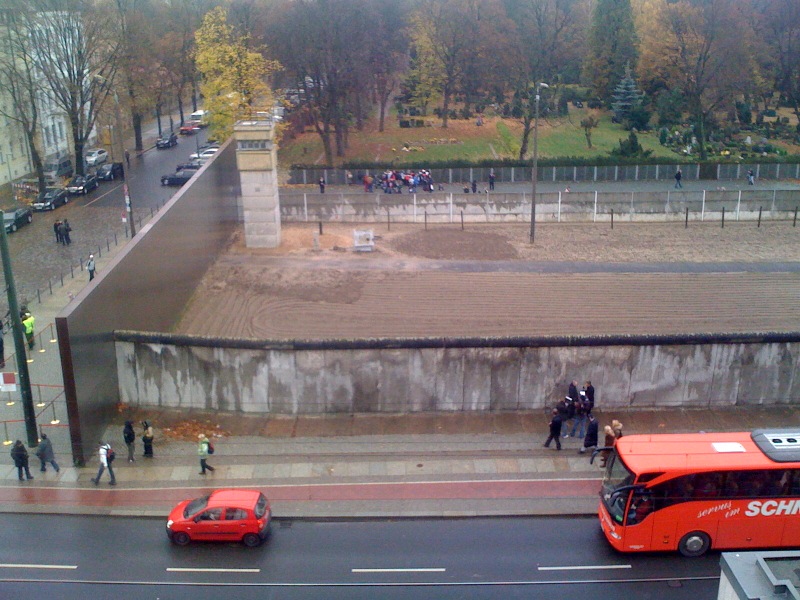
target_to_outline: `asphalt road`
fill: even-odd
[[[474,599],[545,598],[549,599],[602,598],[690,599],[715,597],[720,570],[718,553],[695,560],[673,555],[621,555],[611,549],[600,534],[596,518],[529,518],[328,522],[274,521],[271,538],[262,546],[251,550],[239,544],[195,544],[178,548],[167,542],[162,519],[83,517],[36,515],[0,515],[5,542],[0,553],[0,598],[60,597],[66,600],[136,598],[180,599],[231,598],[351,599],[398,598]]]
[[[72,196],[67,204],[52,211],[34,213],[33,222],[8,236],[8,241],[20,304],[35,304],[39,294],[57,293],[61,286],[61,278],[88,277],[81,269],[90,253],[104,252],[111,246],[125,241],[127,234],[127,224],[122,222],[125,206],[123,181],[117,180],[109,182],[100,182],[100,186],[85,196]],[[188,161],[188,156],[206,139],[206,129],[194,136],[181,136],[177,147],[161,150],[151,149],[139,156],[132,154],[126,177],[134,212],[134,218],[139,221],[147,218],[168,200],[180,187],[161,187],[160,176],[174,171],[177,164]],[[56,243],[53,228],[54,221],[68,219],[73,230],[71,235],[72,245],[65,246]],[[0,298],[0,309],[5,315],[6,298]]]

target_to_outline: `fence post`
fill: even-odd
[[[778,190],[773,189],[773,194],[771,211],[774,217],[775,212],[776,194],[776,192]]]
[[[797,217],[798,211],[798,207],[796,206],[795,208],[793,222],[793,227],[796,227]]]
[[[387,230],[390,231],[391,231],[390,209],[388,206],[387,208]]]
[[[558,193],[558,209],[557,222],[561,223],[561,215],[562,197],[562,193],[560,190]]]
[[[321,220],[318,222],[319,234],[322,235],[323,235],[323,223]]]
[[[453,219],[453,202],[452,191],[449,195],[449,212],[450,222],[452,225]]]
[[[633,221],[634,209],[634,196],[635,192],[633,190],[631,193],[631,204],[629,221],[631,222]]]
[[[596,222],[597,212],[597,190],[595,190],[594,199],[594,209],[593,222]]]
[[[689,212],[689,208],[688,205],[685,209],[685,228],[688,228],[688,220]]]
[[[305,193],[303,194],[304,212],[304,219],[307,223],[308,219],[308,215],[307,194]]]
[[[757,228],[760,228],[761,220],[762,216],[762,212],[763,206],[760,206],[759,210],[759,214],[758,219]]]
[[[737,205],[736,214],[736,220],[739,221],[740,209],[742,190],[741,192],[741,188],[738,193]]]
[[[427,232],[427,206],[424,211],[424,227]]]
[[[417,213],[417,196],[418,195],[414,194],[413,203],[413,222],[416,223]]]
[[[705,205],[706,194],[706,190],[704,188],[702,195],[701,219],[701,222],[704,221]]]
[[[460,211],[461,219],[461,226],[462,232],[464,229],[464,211],[462,210]]]
[[[722,213],[721,226],[724,230],[725,218],[725,208],[723,205],[722,209]]]
[[[611,228],[613,231],[614,225],[614,211],[612,207],[610,211],[611,217]]]

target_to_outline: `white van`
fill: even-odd
[[[206,121],[207,111],[203,110],[199,110],[190,114],[189,120],[199,122],[202,127],[207,125]]]

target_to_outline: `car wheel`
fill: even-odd
[[[184,532],[175,532],[172,537],[172,542],[177,545],[182,546],[188,545],[191,540],[188,534]]]
[[[10,229],[12,233],[17,231],[17,227],[16,223],[15,223],[11,225]]]
[[[27,218],[26,217],[28,223],[31,223],[33,219],[32,216],[33,215],[28,215]]]
[[[252,533],[248,533],[243,536],[242,541],[245,546],[250,547],[255,547],[260,545],[262,541],[260,537],[256,534]]]
[[[697,557],[701,556],[707,552],[711,545],[711,539],[706,533],[699,531],[694,531],[688,533],[681,538],[678,547],[679,552],[686,557]]]

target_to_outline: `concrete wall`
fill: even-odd
[[[800,398],[800,335],[745,337],[716,336],[700,340],[691,336],[654,338],[539,339],[371,340],[297,344],[247,340],[210,340],[194,337],[118,332],[116,348],[121,401],[135,405],[285,414],[340,412],[394,412],[538,409],[555,403],[564,393],[570,379],[591,380],[596,388],[598,406],[638,408],[662,406],[703,407],[791,403]]]
[[[80,464],[95,448],[98,440],[119,400],[119,388],[113,332],[119,329],[135,329],[153,331],[168,331],[178,319],[205,272],[225,246],[239,221],[237,204],[239,185],[233,145],[227,143],[214,158],[201,169],[117,255],[111,263],[56,317],[56,321],[74,461]]]
[[[537,219],[541,222],[610,221],[613,213],[615,219],[623,221],[679,221],[685,219],[688,208],[690,221],[720,220],[723,208],[728,221],[757,219],[761,210],[763,219],[793,219],[800,202],[800,190],[777,190],[748,189],[736,190],[633,192],[557,192],[537,193]],[[285,192],[281,194],[281,217],[284,222],[322,221],[405,222],[456,223],[463,217],[466,222],[530,221],[530,194],[521,193],[463,194],[441,192],[409,194],[365,194],[361,188],[353,186],[347,193],[299,193]]]

